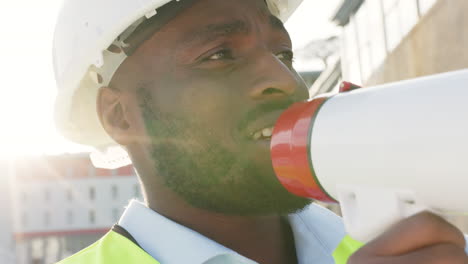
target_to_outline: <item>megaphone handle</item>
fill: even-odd
[[[374,188],[362,186],[344,185],[337,187],[338,199],[340,203],[345,227],[349,235],[356,240],[365,243],[373,239],[393,225],[405,218],[423,211],[431,211],[428,207],[420,203],[416,198],[415,194],[410,190],[401,190],[381,188]]]

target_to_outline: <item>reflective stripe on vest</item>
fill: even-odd
[[[333,253],[333,257],[335,261],[336,264],[346,264],[350,256],[360,248],[364,245],[364,244],[351,238],[348,234],[343,239]]]
[[[125,237],[113,231],[111,231],[95,243],[72,256],[57,263],[58,264],[124,264],[133,263],[156,264],[161,264],[131,241]]]

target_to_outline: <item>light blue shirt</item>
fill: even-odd
[[[257,264],[257,263],[210,239],[195,231],[176,223],[152,210],[137,201],[131,201],[121,218],[118,224],[128,231],[145,251],[162,264],[179,264],[183,263],[200,264]],[[332,253],[346,234],[340,217],[328,210],[317,205],[313,204],[302,211],[288,216],[295,240],[296,252],[299,264],[310,264],[314,263],[327,264],[334,263]]]

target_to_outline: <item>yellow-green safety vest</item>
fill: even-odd
[[[131,263],[146,264],[161,264],[136,244],[124,236],[114,231],[109,231],[108,233],[95,243],[74,255],[59,262],[56,264],[127,264]],[[356,250],[360,248],[363,244],[354,240],[350,237],[346,236],[332,254],[336,264],[346,264],[348,259]]]

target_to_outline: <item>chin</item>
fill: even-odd
[[[286,215],[298,212],[302,210],[312,202],[312,200],[306,198],[295,196],[285,190],[280,193],[271,193],[268,195],[261,191],[252,195],[240,195],[233,199],[233,197],[207,196],[204,195],[196,197],[184,197],[187,202],[193,206],[202,209],[226,215],[247,216],[283,215]]]

